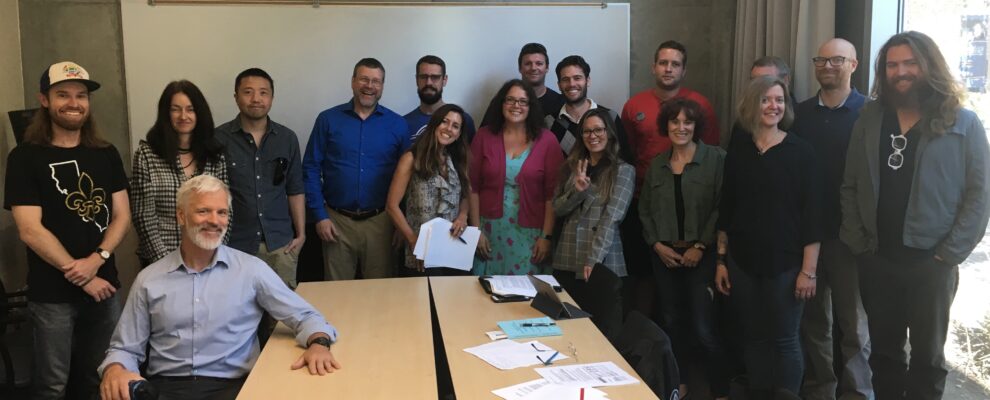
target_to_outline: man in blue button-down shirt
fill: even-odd
[[[402,117],[378,103],[384,87],[385,71],[381,63],[374,58],[364,58],[355,65],[351,83],[353,96],[351,101],[321,112],[317,118],[304,154],[303,165],[307,209],[316,224],[316,230],[323,243],[325,275],[328,280],[341,280],[354,279],[358,265],[364,278],[385,278],[393,275],[394,258],[390,244],[394,231],[391,220],[384,211],[387,193],[395,167],[400,157],[410,146],[407,124]]]
[[[99,372],[102,376],[101,393],[103,399],[129,399],[128,382],[144,379],[137,372],[142,361],[148,356],[147,376],[159,391],[161,400],[234,399],[259,355],[259,343],[256,333],[262,312],[266,311],[295,331],[297,343],[308,348],[290,368],[297,369],[307,366],[311,374],[323,375],[340,368],[329,348],[337,336],[336,331],[321,314],[285,285],[274,272],[259,259],[220,244],[227,230],[230,204],[230,193],[222,182],[208,174],[191,178],[181,186],[177,195],[177,218],[182,231],[180,248],[141,271],[135,281]]]

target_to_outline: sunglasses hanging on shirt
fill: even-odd
[[[889,167],[896,171],[903,166],[904,160],[904,156],[901,152],[907,147],[907,139],[903,134],[899,135],[891,134],[891,144],[893,152],[888,158],[887,163]]]

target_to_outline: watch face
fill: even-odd
[[[99,254],[101,258],[105,259],[105,260],[110,258],[111,254],[107,251],[103,250],[105,251],[101,251],[97,254]]]

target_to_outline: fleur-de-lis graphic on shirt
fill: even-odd
[[[79,177],[77,190],[69,194],[66,199],[66,206],[70,209],[76,211],[83,220],[88,222],[94,219],[94,216],[100,213],[104,207],[106,199],[106,195],[104,190],[100,188],[95,188],[91,177],[86,173],[82,173]]]

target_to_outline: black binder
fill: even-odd
[[[568,319],[585,318],[592,317],[590,314],[567,302],[563,302],[556,293],[551,285],[533,276],[528,276],[531,282],[537,290],[537,294],[533,299],[531,306],[555,320]]]

